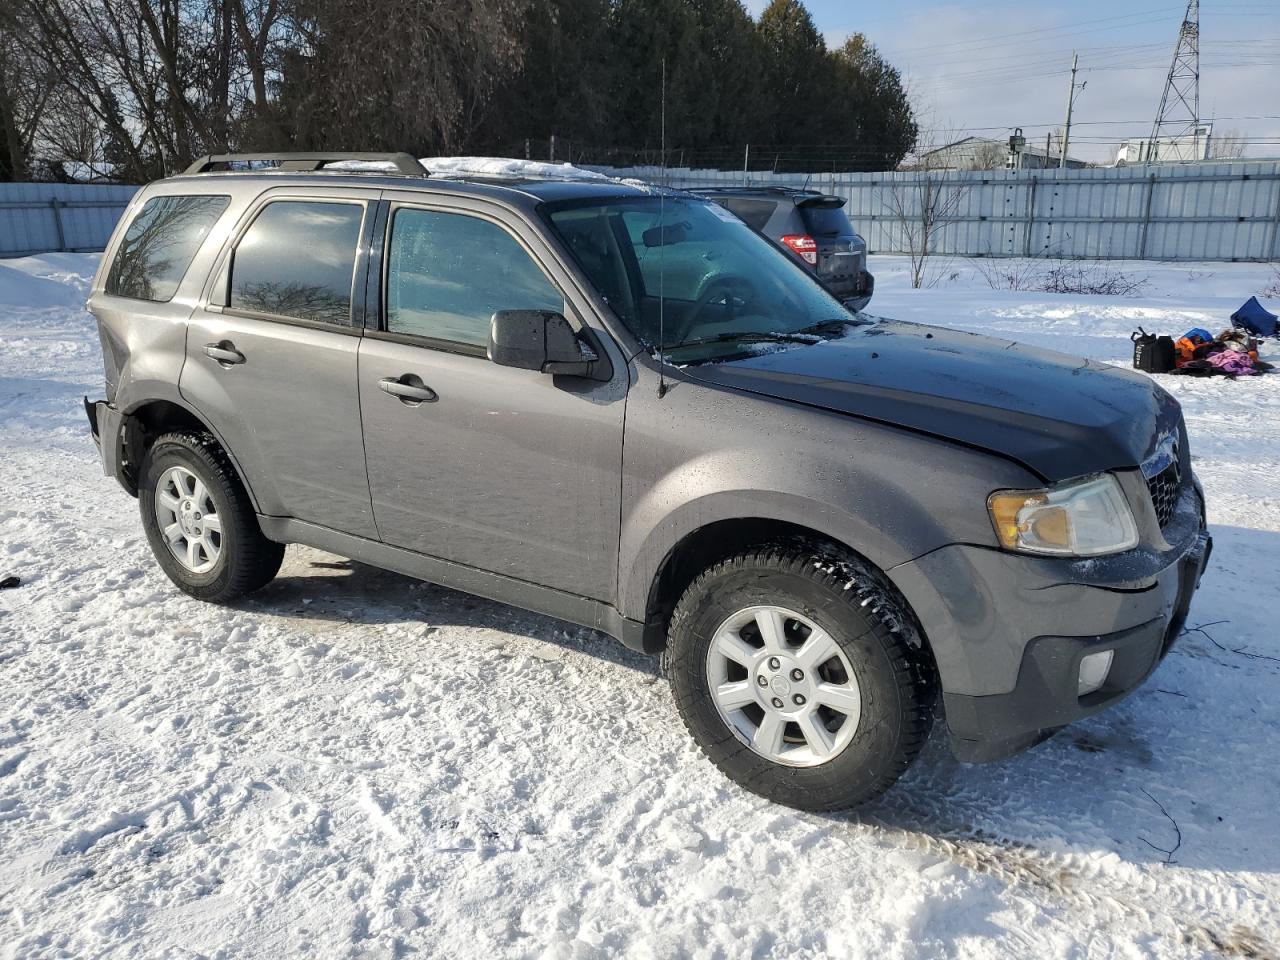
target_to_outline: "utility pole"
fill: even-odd
[[[749,184],[749,174],[748,170],[749,164],[749,143],[744,146],[743,180],[743,185],[745,186]]]
[[[1064,133],[1061,149],[1059,169],[1067,168],[1067,158],[1074,102],[1074,98],[1078,89],[1083,89],[1083,83],[1078,87],[1076,83],[1078,64],[1078,53],[1073,52],[1073,57],[1070,75],[1070,82],[1066,113]]]

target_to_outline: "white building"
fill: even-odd
[[[1125,141],[1121,144],[1116,160],[1116,166],[1148,162],[1198,162],[1208,159],[1212,134],[1212,123],[1204,123],[1196,126],[1194,134],[1177,137],[1162,137],[1155,141],[1155,150],[1151,150],[1152,140],[1145,138]]]

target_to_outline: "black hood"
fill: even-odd
[[[784,399],[912,429],[997,453],[1022,463],[1048,481],[1055,481],[1106,470],[1136,467],[1154,451],[1158,437],[1177,432],[1180,415],[1178,403],[1148,377],[1100,363],[990,337],[910,323],[881,321],[849,328],[846,335],[809,346],[795,346],[739,360],[690,366],[685,372],[697,380]]]

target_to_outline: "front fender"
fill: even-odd
[[[994,489],[1034,483],[1034,478],[1016,464],[943,440],[810,407],[683,380],[659,398],[646,388],[650,370],[644,369],[629,398],[624,453],[624,508],[620,533],[618,608],[628,619],[644,620],[652,585],[667,556],[688,535],[709,524],[732,519],[779,521],[809,529],[843,543],[883,570],[950,543],[996,544],[984,503]]]

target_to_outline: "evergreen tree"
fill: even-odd
[[[831,133],[825,122],[829,102],[832,95],[833,64],[827,53],[825,43],[807,10],[799,0],[773,0],[761,15],[757,28],[763,43],[764,62],[762,72],[768,83],[773,107],[767,127],[767,142],[775,146],[816,145],[830,142]]]
[[[832,54],[837,94],[832,103],[849,107],[832,118],[839,134],[837,142],[853,144],[855,148],[855,170],[893,170],[916,143],[918,128],[898,70],[887,63],[861,33],[850,37],[841,48]]]

